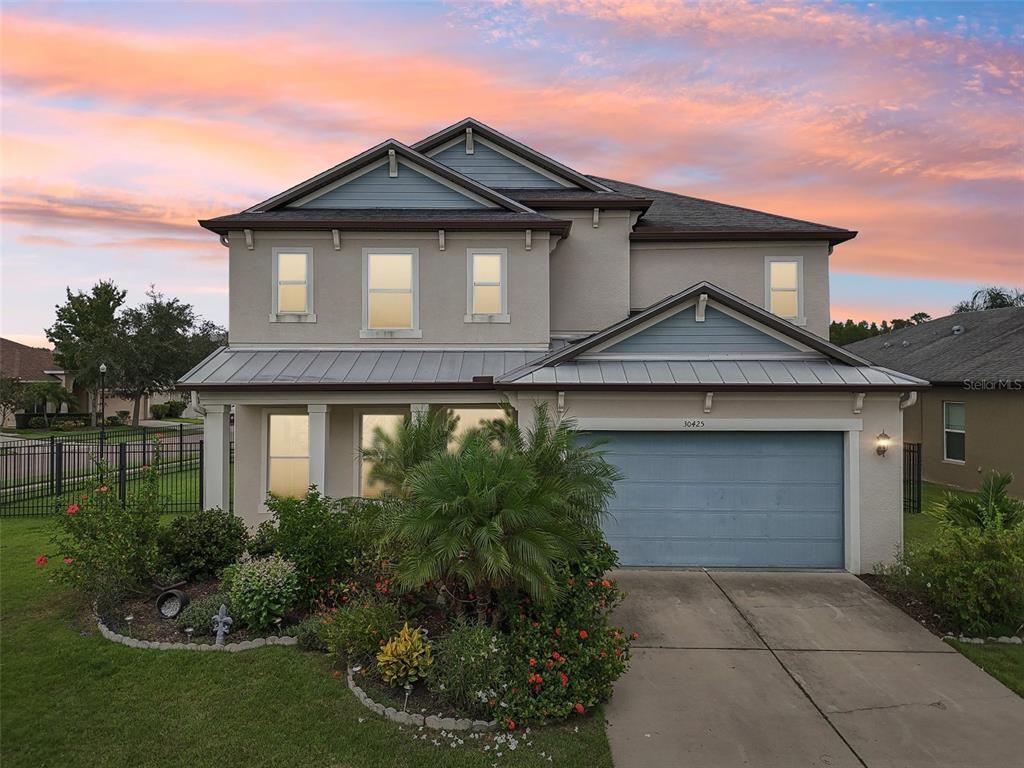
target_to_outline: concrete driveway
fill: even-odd
[[[616,618],[627,630],[640,632],[630,671],[619,681],[606,712],[609,741],[618,768],[758,767],[901,768],[997,768],[1022,764],[1024,752],[1024,701],[875,593],[854,576],[842,573],[622,570],[616,577],[629,595]]]

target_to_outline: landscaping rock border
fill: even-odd
[[[297,644],[297,638],[289,636],[272,636],[234,643],[227,643],[222,646],[211,644],[147,641],[120,634],[108,628],[99,617],[95,617],[100,634],[107,640],[133,648],[157,650],[213,651],[236,652],[272,645],[293,646]]]
[[[398,710],[391,706],[386,707],[370,698],[358,685],[354,679],[354,668],[349,668],[347,674],[348,686],[360,703],[373,712],[387,719],[400,724],[421,727],[425,727],[441,731],[459,732],[470,731],[487,731],[494,730],[497,726],[497,720],[486,721],[461,718],[443,717],[439,715],[423,715],[402,710]]]
[[[949,640],[955,640],[962,643],[979,645],[990,644],[1012,644],[1019,645],[1024,644],[1024,639],[1018,636],[1006,636],[994,637],[990,636],[985,638],[948,635],[944,635],[944,639]]]

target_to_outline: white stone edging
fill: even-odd
[[[106,639],[112,642],[119,643],[131,648],[165,650],[208,651],[216,651],[237,652],[272,645],[293,646],[297,644],[297,638],[289,636],[272,636],[222,645],[194,643],[147,641],[120,634],[108,628],[97,615],[96,622],[101,635]]]
[[[1019,645],[1024,644],[1024,640],[1019,636],[981,637],[968,637],[963,635],[957,636],[946,634],[943,639],[948,640],[954,640],[962,643],[979,645],[988,644],[1012,644]]]
[[[425,716],[403,710],[398,710],[393,707],[387,707],[372,700],[358,685],[354,679],[354,669],[350,667],[347,673],[347,681],[349,687],[360,703],[373,712],[399,724],[425,727],[442,731],[487,731],[494,730],[497,726],[497,721],[472,720],[467,718],[455,718],[432,715]]]

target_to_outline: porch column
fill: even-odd
[[[410,403],[409,407],[411,416],[413,422],[419,422],[428,415],[430,407],[430,403]]]
[[[329,441],[329,413],[327,404],[308,404],[309,428],[309,481],[310,485],[316,485],[321,494],[326,494],[328,445]]]
[[[230,506],[230,406],[222,404],[205,405],[203,441],[203,494],[202,503],[204,509],[218,507],[226,511]]]

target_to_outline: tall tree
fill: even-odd
[[[895,330],[923,323],[931,320],[931,316],[924,312],[917,312],[906,319],[896,318],[889,321],[883,320],[880,325],[874,322],[860,321],[855,323],[852,319],[848,319],[844,322],[834,321],[830,323],[829,336],[831,342],[841,347],[863,339],[869,338]]]
[[[1024,291],[996,286],[989,286],[976,290],[969,299],[957,303],[953,308],[953,313],[958,313],[987,310],[1011,307],[1024,307]]]
[[[44,331],[54,347],[54,359],[64,370],[73,372],[77,383],[86,389],[89,394],[91,422],[96,425],[96,398],[100,383],[99,365],[106,363],[110,366],[113,361],[121,356],[121,338],[118,311],[125,301],[126,292],[118,288],[112,281],[104,280],[94,285],[88,294],[80,291],[74,294],[66,288],[66,303],[56,306],[56,323]]]
[[[53,404],[55,409],[54,415],[59,412],[62,405],[72,405],[75,401],[73,394],[57,381],[40,381],[26,384],[24,391],[24,401],[27,405],[42,403],[43,407],[42,415],[48,427],[50,423],[50,417],[49,404]]]
[[[14,377],[1,377],[0,382],[0,426],[4,425],[9,417],[16,411],[24,407],[26,390],[24,383]]]

